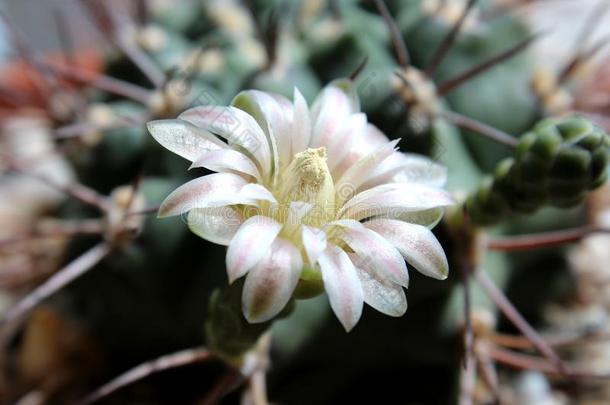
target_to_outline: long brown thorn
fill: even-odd
[[[458,87],[464,83],[511,58],[528,48],[534,41],[540,38],[541,34],[537,34],[529,37],[518,43],[512,47],[490,58],[467,70],[453,79],[450,79],[440,84],[437,91],[439,96],[443,96]]]
[[[137,382],[157,373],[171,369],[177,368],[200,363],[213,359],[215,356],[211,351],[205,348],[190,348],[174,353],[162,356],[154,360],[143,363],[125,372],[94,391],[85,398],[77,403],[79,405],[87,405],[98,401],[129,385]]]
[[[458,20],[453,26],[452,28],[443,39],[440,44],[436,49],[425,68],[425,73],[430,77],[434,76],[438,68],[455,42],[468,15],[478,0],[469,0]]]
[[[555,366],[557,372],[567,377],[570,377],[570,370],[547,343],[519,312],[502,291],[498,288],[490,277],[483,270],[476,270],[474,275],[479,284],[506,317],[521,333],[531,341],[533,346]]]
[[[376,6],[379,12],[386,23],[387,27],[388,27],[398,64],[402,67],[406,67],[410,65],[410,58],[409,53],[400,31],[395,21],[391,15],[384,1],[382,0],[374,0]]]
[[[518,140],[509,134],[472,118],[454,112],[446,111],[440,112],[440,117],[444,119],[451,124],[455,125],[460,128],[466,130],[471,131],[497,142],[513,148],[517,146]]]

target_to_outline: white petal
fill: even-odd
[[[248,274],[243,288],[242,301],[243,313],[248,322],[257,323],[268,321],[278,314],[283,309],[290,299],[298,282],[302,267],[302,260],[298,249],[288,241],[276,238],[266,255]]]
[[[350,167],[361,158],[372,150],[374,150],[390,141],[390,139],[372,124],[368,123],[363,134],[354,138],[349,151],[345,158],[343,158],[339,165],[336,166],[333,171],[333,175],[339,177]]]
[[[249,90],[239,93],[233,100],[231,104],[245,111],[254,117],[262,129],[265,131],[269,128],[272,134],[269,134],[277,143],[278,154],[280,161],[286,164],[291,160],[292,141],[291,130],[293,118],[293,105],[289,100],[282,96],[261,91],[255,90]]]
[[[406,222],[425,226],[431,229],[437,225],[443,217],[445,210],[444,208],[435,208],[431,209],[418,211],[405,211],[400,209],[392,210],[382,215],[376,216],[370,219],[378,219],[382,218],[395,219]]]
[[[264,174],[268,174],[272,167],[272,157],[270,144],[267,137],[254,118],[245,112],[237,108],[231,106],[227,107],[221,106],[200,106],[188,110],[181,114],[179,118],[213,133],[215,133],[224,138],[232,145],[238,146],[242,152],[254,158],[263,170]]]
[[[327,147],[328,165],[330,171],[333,172],[335,167],[348,155],[354,140],[362,135],[366,128],[367,122],[365,113],[357,113],[349,116],[340,126],[330,143]]]
[[[364,301],[373,308],[389,316],[398,317],[403,316],[407,309],[407,302],[405,293],[402,287],[386,278],[381,277],[376,271],[370,267],[370,263],[364,261],[355,254],[348,254],[357,270],[362,286],[364,297]]]
[[[154,139],[167,149],[192,162],[207,151],[217,150],[228,147],[227,145],[211,133],[182,120],[173,119],[171,120],[159,120],[148,122],[147,127]]]
[[[334,110],[345,110],[349,114],[361,111],[360,110],[360,104],[353,81],[346,79],[338,79],[326,85],[315,99],[311,111],[312,116],[316,121],[324,111]]]
[[[189,169],[194,168],[203,167],[216,172],[233,172],[246,174],[254,177],[261,183],[262,179],[257,168],[250,158],[243,154],[233,149],[221,149],[223,150],[212,151],[205,153],[195,160]]]
[[[448,264],[447,259],[442,247],[432,232],[428,228],[423,226],[390,219],[371,220],[365,224],[366,227],[373,230],[381,235],[393,244],[400,252],[410,264],[423,274],[436,279],[442,280],[447,278],[448,274]]]
[[[366,180],[360,187],[362,190],[374,187],[378,185],[390,182],[401,182],[420,183],[432,186],[439,187],[444,186],[447,176],[447,169],[444,167],[423,156],[396,152],[391,155],[382,162],[368,174]]]
[[[236,210],[230,207],[216,207],[214,208],[196,208],[191,210],[188,215],[187,220],[188,225],[191,231],[202,238],[217,244],[228,246],[231,240],[244,220],[241,214]]]
[[[312,126],[309,109],[306,100],[295,86],[294,93],[294,115],[291,132],[293,137],[292,142],[292,155],[305,150],[310,144],[312,130]]]
[[[246,220],[240,227],[231,241],[228,248],[226,258],[226,265],[230,284],[245,274],[268,254],[268,250],[279,233],[281,229],[282,225],[268,217],[257,215]]]
[[[346,170],[336,184],[337,194],[342,202],[348,200],[356,194],[356,191],[367,178],[367,175],[382,161],[395,152],[395,148],[399,140],[393,140],[372,151],[360,159],[352,166]]]
[[[331,142],[339,127],[352,113],[359,111],[359,107],[353,94],[351,94],[351,90],[346,91],[346,87],[352,87],[346,81],[332,83],[324,88],[314,103],[312,108],[313,124],[313,130],[310,145],[313,147],[328,146]]]
[[[363,190],[374,187],[381,184],[392,182],[397,173],[404,169],[405,159],[405,155],[397,151],[393,153],[375,167],[366,175],[366,179],[359,188]]]
[[[344,227],[344,231],[338,236],[350,246],[363,262],[369,263],[371,268],[378,274],[380,278],[387,278],[394,282],[406,287],[409,285],[409,277],[407,268],[404,260],[400,253],[391,243],[375,232],[369,229],[359,222],[348,220],[339,220],[331,224]]]
[[[363,146],[367,150],[380,146],[386,143],[390,140],[385,134],[374,125],[369,123],[366,131],[363,138],[359,139],[360,145]]]
[[[327,237],[325,232],[319,229],[304,225],[302,227],[302,239],[305,252],[309,261],[309,264],[313,266],[317,261],[322,252],[326,249],[327,245]]]
[[[265,187],[259,184],[249,183],[242,188],[239,192],[240,196],[246,199],[268,201],[275,204],[279,203],[270,191]]]
[[[294,201],[289,204],[288,214],[286,222],[289,226],[296,226],[300,225],[303,218],[310,212],[313,207],[313,205],[309,203],[301,201]]]
[[[205,208],[222,206],[241,203],[249,203],[243,197],[239,195],[239,190],[248,182],[241,177],[237,175],[229,173],[215,173],[192,180],[184,184],[172,192],[162,203],[157,216],[164,217],[183,214],[194,208]]]
[[[425,184],[437,187],[442,187],[445,185],[447,178],[447,168],[435,162],[424,156],[413,154],[409,154],[399,153],[400,156],[404,156],[402,170],[394,177],[394,181],[399,182],[412,182]]]
[[[420,211],[453,205],[455,202],[451,197],[449,193],[441,189],[421,184],[413,183],[392,183],[374,187],[358,194],[348,201],[338,213],[338,217],[359,220],[380,215],[384,216],[398,213]]]
[[[318,260],[321,271],[325,289],[329,298],[331,307],[345,329],[349,332],[355,325],[361,317],[363,305],[363,294],[361,284],[355,268],[346,253],[335,245],[329,245],[326,249],[320,256]]]

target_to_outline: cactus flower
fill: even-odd
[[[406,262],[425,275],[438,279],[447,278],[448,266],[444,251],[430,229],[440,220],[445,207],[454,202],[442,188],[446,177],[445,169],[424,157],[397,151],[398,140],[390,140],[366,119],[350,81],[334,81],[324,88],[311,107],[296,88],[292,102],[281,96],[255,90],[244,91],[236,96],[230,106],[200,106],[187,110],[176,119],[152,121],[148,125],[149,132],[164,147],[192,162],[191,168],[204,168],[215,172],[192,180],[172,192],[160,206],[159,217],[188,214],[188,225],[194,233],[209,241],[228,246],[226,261],[229,283],[245,276],[242,299],[243,314],[250,323],[268,321],[279,313],[304,284],[318,284],[326,291],[332,308],[347,331],[359,321],[364,303],[390,316],[401,316],[408,308],[404,290],[410,282]]]

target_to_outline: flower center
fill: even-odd
[[[295,155],[292,161],[282,175],[279,188],[279,197],[281,205],[288,206],[291,202],[302,201],[313,205],[311,211],[302,219],[303,223],[315,226],[320,225],[335,214],[335,193],[333,180],[326,162],[326,149],[323,147],[315,149],[308,149]]]

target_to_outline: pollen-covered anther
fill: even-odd
[[[327,165],[327,156],[325,146],[315,149],[310,148],[302,152],[296,154],[281,179],[279,191],[280,199],[281,203],[288,203],[296,201],[300,201],[312,204],[315,208],[313,211],[315,215],[325,217],[324,213],[327,211],[333,211],[335,200],[335,191],[332,177]]]

